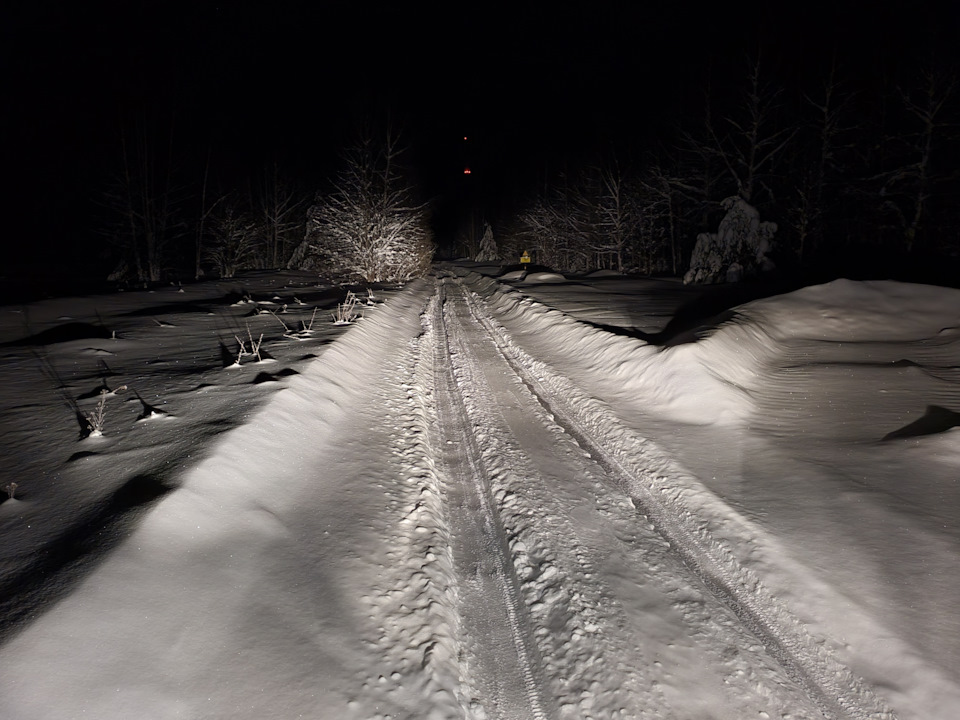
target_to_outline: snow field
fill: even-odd
[[[418,422],[408,409],[392,423],[380,400],[369,400],[369,391],[396,370],[395,358],[411,357],[407,341],[421,332],[416,318],[431,290],[424,284],[413,288],[345,334],[324,353],[324,362],[309,365],[245,424],[216,442],[208,457],[186,475],[181,488],[159,503],[130,537],[64,600],[6,644],[3,676],[3,716],[16,720],[94,716],[102,718],[249,717],[421,717],[423,695],[405,687],[404,666],[374,652],[381,627],[424,641],[439,634],[433,653],[441,658],[446,650],[442,624],[426,615],[438,606],[422,598],[402,629],[368,616],[355,598],[387,596],[419,579],[410,565],[371,592],[371,581],[394,561],[386,555],[395,549],[382,531],[396,522],[386,514],[383,477],[404,471],[408,479],[422,474],[423,463],[396,458],[397,469],[379,467],[380,454],[366,458],[356,441],[379,443],[379,434],[411,432]],[[442,707],[443,680],[432,676],[425,682],[432,706]],[[389,383],[397,410],[409,405],[409,388]],[[415,444],[406,439],[398,446],[416,453]]]
[[[340,720],[649,718],[655,720],[849,717],[952,720],[960,703],[954,605],[960,435],[960,295],[944,288],[841,281],[743,305],[688,342],[661,348],[609,331],[619,323],[655,332],[686,292],[668,283],[534,283],[517,291],[457,269],[458,277],[414,283],[345,331],[328,323],[295,338],[260,307],[276,309],[291,327],[313,309],[295,303],[283,314],[289,291],[227,307],[212,282],[174,291],[50,301],[0,315],[7,394],[2,398],[4,473],[25,491],[0,506],[6,588],[0,649],[0,717],[12,720],[80,718],[334,718]],[[248,355],[228,371],[214,351],[248,326],[278,361],[260,364]],[[105,435],[80,440],[67,395],[87,414],[108,384]],[[340,291],[314,287],[312,301],[336,301]],[[556,300],[561,311],[523,294]],[[264,289],[285,280],[262,277]]]
[[[1,448],[5,473],[19,482],[23,498],[17,514],[26,522],[7,522],[3,529],[6,542],[29,563],[37,547],[63,531],[65,522],[82,526],[91,507],[108,500],[129,478],[144,477],[160,487],[174,487],[215,436],[241,423],[246,413],[279,386],[262,365],[244,362],[244,371],[225,373],[217,351],[218,341],[232,340],[233,332],[245,333],[244,323],[269,335],[271,348],[284,360],[280,378],[296,373],[294,367],[305,361],[305,349],[278,346],[279,325],[270,314],[246,318],[256,303],[233,304],[225,296],[236,284],[201,283],[182,292],[172,289],[81,298],[59,298],[0,311],[0,332],[5,340],[1,362],[6,390],[0,403],[0,425],[7,443]],[[104,436],[76,440],[87,432],[86,416],[95,410],[103,387],[111,389],[106,398]],[[259,291],[290,293],[283,281],[305,282],[299,275],[249,280]],[[330,291],[311,278],[309,287],[299,289],[322,297]],[[314,349],[330,339],[318,330]],[[264,303],[279,310],[280,302]],[[11,509],[0,507],[0,515]]]

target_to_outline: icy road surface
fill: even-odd
[[[702,477],[710,458],[682,435],[651,440],[629,399],[644,398],[645,411],[663,419],[649,428],[712,427],[721,435],[752,421],[750,381],[771,344],[752,328],[781,327],[776,319],[717,332],[710,347],[696,342],[670,353],[590,327],[513,293],[503,294],[491,280],[452,269],[403,289],[308,361],[237,427],[208,441],[205,457],[165,481],[173,487],[53,603],[16,595],[27,609],[6,626],[0,653],[0,716],[11,720],[168,718],[551,719],[949,718],[960,700],[945,652],[919,650],[887,623],[884,608],[864,607],[857,593],[875,591],[868,579],[845,580],[812,562],[824,548],[811,539],[792,553],[782,544],[798,531],[790,526],[782,536],[732,490],[733,503]],[[105,439],[85,438],[72,472],[98,478],[126,461]],[[26,500],[0,506],[8,537],[30,537],[24,523],[44,517]],[[190,392],[195,414],[218,406],[216,382]],[[956,546],[939,534],[931,565],[956,559]],[[950,464],[957,431],[936,438]],[[952,375],[940,386],[945,405],[958,398]],[[955,291],[937,291],[930,303],[956,299]],[[724,332],[750,335],[724,346]],[[205,371],[211,379],[243,368]],[[164,423],[193,422],[187,412]],[[953,334],[940,345],[957,352]],[[948,630],[956,618],[936,620]]]

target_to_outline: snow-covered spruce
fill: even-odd
[[[690,268],[684,276],[684,283],[701,283],[738,282],[744,278],[774,269],[773,263],[769,256],[773,249],[773,237],[777,230],[776,222],[760,221],[757,209],[737,195],[724,200],[722,206],[728,211],[721,221],[716,233],[700,233],[691,255]]]

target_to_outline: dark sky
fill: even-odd
[[[173,126],[177,154],[200,166],[209,149],[220,182],[228,184],[276,156],[284,170],[309,185],[322,182],[338,149],[365,115],[388,115],[404,130],[428,193],[441,195],[463,180],[463,134],[471,136],[473,178],[505,193],[522,191],[523,181],[559,158],[606,149],[653,145],[698,112],[709,65],[715,88],[740,81],[747,54],[762,51],[774,72],[799,83],[819,76],[836,47],[858,82],[866,87],[934,44],[950,48],[960,36],[958,11],[937,11],[941,3],[837,1],[828,12],[799,3],[718,3],[706,12],[693,2],[588,2],[565,10],[560,3],[375,3],[331,1],[295,2],[159,2],[130,0],[88,3],[35,0],[0,11],[3,162],[8,188],[4,202],[15,221],[3,240],[9,253],[31,236],[26,255],[50,242],[85,250],[81,240],[91,224],[89,202],[118,161],[120,126],[135,116],[161,127]]]

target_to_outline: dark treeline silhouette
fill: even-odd
[[[555,159],[517,211],[499,222],[500,247],[509,257],[528,249],[540,263],[576,273],[596,268],[683,276],[699,234],[715,230],[725,213],[723,201],[738,197],[758,210],[761,219],[777,224],[770,256],[781,270],[800,271],[812,277],[890,277],[956,283],[960,260],[960,97],[955,67],[930,54],[867,83],[863,76],[849,77],[840,61],[825,59],[820,76],[792,77],[761,56],[744,57],[738,77],[713,78],[706,84],[699,112],[682,118],[673,132],[626,150],[614,140],[587,159],[559,162]]]
[[[302,240],[309,191],[291,177],[276,158],[263,154],[259,168],[224,162],[211,141],[204,150],[179,138],[173,114],[140,112],[120,122],[116,161],[108,166],[94,200],[93,221],[100,236],[106,240],[106,261],[110,268],[109,279],[123,284],[144,283],[201,277],[212,272],[221,277],[232,277],[241,270],[284,267],[292,251]]]
[[[760,250],[780,270],[798,269],[810,276],[903,277],[949,281],[956,275],[958,220],[956,48],[960,9],[931,1],[836,3],[822,10],[803,4],[606,3],[464,7],[427,17],[399,2],[380,6],[338,0],[320,3],[102,3],[91,6],[55,0],[4,7],[0,61],[4,68],[3,152],[6,253],[0,272],[0,292],[21,298],[18,288],[61,293],[84,277],[149,283],[286,265],[309,234],[333,225],[309,212],[335,196],[356,127],[366,118],[387,116],[405,145],[403,191],[430,220],[433,239],[444,256],[488,257],[493,247],[508,264],[525,248],[540,262],[569,272],[597,267],[682,276],[733,237],[740,244],[726,271],[702,267],[694,275],[702,280],[750,275]],[[778,226],[771,239],[737,232],[737,222],[756,220]]]
[[[119,281],[141,283],[287,266],[308,235],[316,246],[322,229],[336,226],[319,208],[343,200],[343,154],[356,146],[351,131],[364,118],[387,115],[405,145],[403,191],[418,214],[418,238],[428,217],[443,256],[488,257],[493,246],[508,265],[527,249],[538,263],[571,273],[600,268],[680,277],[688,272],[699,236],[725,236],[721,225],[734,197],[777,228],[764,255],[782,272],[797,272],[809,277],[893,277],[955,284],[960,250],[960,95],[953,55],[944,55],[932,41],[924,53],[902,50],[895,61],[877,63],[895,30],[845,46],[839,35],[833,53],[797,55],[779,34],[750,52],[732,42],[697,48],[655,82],[633,78],[639,60],[626,62],[623,48],[640,24],[622,29],[616,15],[599,22],[590,64],[574,55],[580,36],[554,49],[557,36],[528,37],[540,19],[522,16],[497,61],[467,56],[449,101],[433,98],[429,75],[405,74],[401,85],[359,84],[344,96],[349,77],[337,80],[338,95],[304,84],[305,109],[295,106],[296,76],[287,73],[276,89],[284,97],[247,112],[226,88],[207,98],[211,75],[195,93],[216,116],[192,113],[178,88],[146,99],[142,109],[121,113],[112,145],[93,189],[93,213],[76,218],[99,230],[98,271]],[[759,265],[745,256],[734,259],[746,277]],[[690,40],[714,37],[702,29]],[[925,45],[913,36],[910,49]],[[316,117],[327,124],[311,130]]]
[[[211,276],[229,279],[241,271],[288,268],[311,270],[337,281],[403,282],[428,270],[433,251],[429,222],[430,204],[421,199],[415,169],[407,165],[408,148],[400,132],[385,120],[364,119],[344,140],[337,162],[305,177],[284,167],[276,157],[264,156],[260,167],[238,166],[211,144],[205,152],[189,152],[179,148],[174,123],[161,115],[160,121],[143,113],[121,125],[116,162],[97,194],[95,218],[100,236],[106,240],[109,280],[124,285],[141,285]]]

